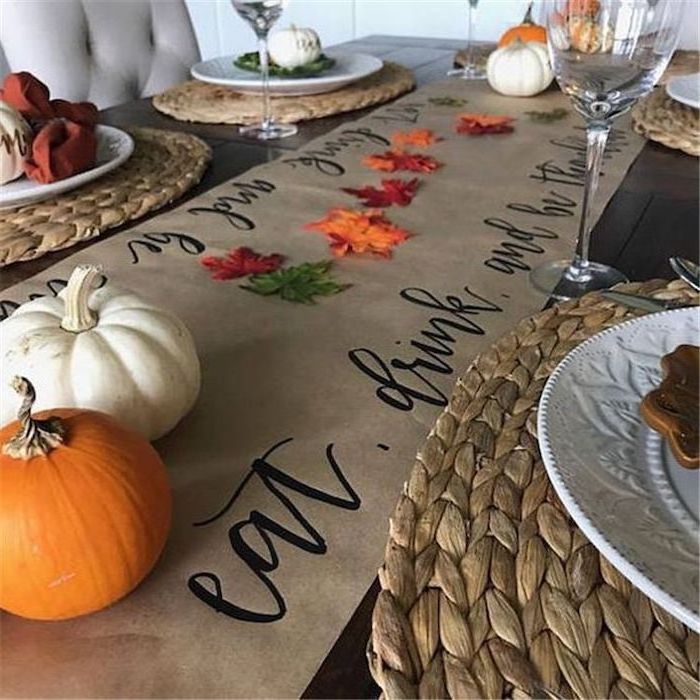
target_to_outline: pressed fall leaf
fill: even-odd
[[[284,300],[299,303],[310,304],[315,303],[316,297],[332,295],[342,291],[350,286],[336,281],[330,272],[332,261],[321,261],[313,263],[304,263],[300,265],[277,270],[269,273],[255,275],[249,278],[248,283],[241,287],[246,290],[265,296],[277,295]]]
[[[537,123],[552,123],[565,118],[569,113],[567,109],[563,108],[555,108],[550,111],[529,111],[525,112],[531,121]]]
[[[271,272],[278,269],[284,261],[284,256],[279,254],[263,255],[258,253],[247,247],[232,248],[224,257],[208,256],[201,258],[201,264],[209,270],[212,280],[230,280],[254,274]]]
[[[507,116],[473,113],[459,114],[456,129],[457,133],[475,135],[489,134],[510,133],[515,129],[512,125],[514,118]]]
[[[435,135],[434,132],[428,129],[414,129],[407,131],[398,131],[393,133],[391,137],[392,143],[396,146],[404,146],[408,145],[419,146],[428,146],[443,140],[442,138]]]
[[[391,150],[381,154],[375,154],[364,157],[361,162],[372,169],[387,172],[393,172],[402,170],[416,172],[432,173],[439,168],[442,164],[430,155],[411,153],[407,153],[400,150]]]
[[[343,256],[350,253],[371,253],[384,257],[391,257],[393,248],[408,239],[410,235],[407,231],[396,226],[386,218],[381,210],[371,209],[363,211],[341,208],[335,208],[330,210],[323,219],[307,224],[306,229],[323,233],[330,241],[331,251],[337,256]]]
[[[400,206],[406,206],[410,204],[416,193],[419,183],[419,179],[415,178],[411,180],[393,179],[383,179],[381,182],[381,190],[372,186],[367,186],[358,189],[348,188],[342,188],[342,191],[362,199],[363,206],[372,207],[387,207],[393,204]]]
[[[436,97],[428,98],[428,102],[433,105],[437,106],[454,107],[462,107],[467,104],[467,100],[461,98],[457,98],[452,96],[442,96]]]

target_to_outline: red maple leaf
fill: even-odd
[[[459,114],[456,126],[456,131],[461,134],[477,135],[488,134],[510,133],[514,131],[512,124],[514,117],[474,113]]]
[[[443,165],[433,157],[429,155],[414,153],[407,153],[403,151],[394,149],[381,154],[375,154],[364,157],[362,162],[372,169],[387,172],[394,172],[398,170],[431,173]]]
[[[247,247],[231,249],[224,257],[210,256],[201,257],[201,264],[209,270],[211,278],[215,280],[230,280],[254,274],[260,274],[278,270],[286,257],[279,254],[262,255]]]
[[[362,205],[369,207],[387,207],[393,204],[400,206],[406,206],[410,204],[416,193],[419,183],[419,179],[415,178],[411,180],[393,179],[383,179],[381,182],[382,189],[378,189],[372,186],[366,186],[360,189],[342,188],[342,191],[355,196],[363,200]]]

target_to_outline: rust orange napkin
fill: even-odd
[[[7,75],[0,91],[0,98],[19,111],[33,126],[35,133],[30,155],[25,162],[24,170],[27,176],[36,181],[44,184],[64,179],[92,167],[96,161],[97,143],[95,128],[97,117],[97,107],[90,102],[74,103],[58,99],[50,100],[48,87],[27,71]]]

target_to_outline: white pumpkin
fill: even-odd
[[[518,39],[513,42],[491,53],[487,62],[487,78],[490,85],[495,91],[508,96],[527,97],[535,95],[548,88],[554,78],[550,63],[546,45],[539,42],[523,42]]]
[[[23,164],[29,153],[32,139],[32,132],[30,127],[21,115],[14,108],[0,99],[0,186],[20,177],[23,173]]]
[[[293,25],[289,28],[275,33],[269,38],[268,49],[271,59],[278,65],[284,68],[294,68],[315,61],[321,54],[321,42],[316,32],[310,28],[298,28]]]
[[[200,390],[200,367],[192,337],[182,322],[172,314],[149,304],[132,292],[118,289],[108,283],[99,289],[92,289],[101,269],[95,266],[82,265],[74,270],[65,289],[56,297],[44,297],[25,303],[0,324],[0,426],[13,420],[17,402],[9,383],[14,375],[26,376],[37,389],[36,410],[64,407],[80,407],[108,413],[152,441],[170,431],[193,406]]]

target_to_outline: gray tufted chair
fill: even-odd
[[[8,65],[7,71],[30,71],[49,86],[52,96],[72,100],[90,100],[102,108],[156,93],[188,78],[190,66],[200,59],[198,47],[184,0],[0,0],[0,43]]]

